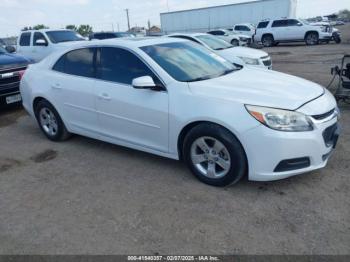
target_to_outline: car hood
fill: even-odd
[[[0,68],[1,70],[11,68],[26,66],[28,65],[30,61],[24,57],[16,54],[4,53],[0,53]]]
[[[230,57],[234,56],[239,57],[246,57],[254,59],[259,59],[259,58],[268,56],[268,53],[264,52],[265,51],[257,50],[252,48],[242,47],[234,47],[229,49],[221,50],[217,51],[220,55],[224,57],[230,61]]]
[[[306,103],[323,95],[325,91],[323,87],[315,83],[293,76],[269,70],[250,68],[243,68],[242,70],[234,72],[224,76],[208,80],[189,83],[189,88],[194,94],[218,99],[229,100],[245,104],[255,105],[293,110],[297,109]]]

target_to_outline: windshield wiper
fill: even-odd
[[[208,80],[212,78],[212,76],[202,76],[204,77],[200,77],[186,81],[187,82],[195,82],[199,81]]]
[[[222,74],[221,73],[218,77],[226,75],[238,70],[240,69],[236,69],[235,67],[235,69],[231,69],[225,70]]]

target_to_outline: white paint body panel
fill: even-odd
[[[315,130],[307,132],[278,132],[263,126],[250,115],[244,107],[248,104],[294,110],[310,115],[324,113],[336,106],[333,96],[317,84],[289,75],[267,70],[248,68],[214,79],[197,82],[186,83],[176,81],[138,47],[148,45],[183,41],[169,38],[158,38],[138,41],[120,40],[111,40],[86,43],[80,47],[99,46],[124,47],[138,54],[159,76],[166,86],[167,91],[138,90],[129,85],[119,86],[114,83],[72,76],[54,72],[51,68],[64,52],[58,52],[37,64],[29,66],[21,82],[20,88],[25,109],[34,117],[33,104],[35,98],[42,97],[46,99],[56,108],[70,132],[170,158],[179,159],[178,142],[180,133],[188,124],[205,121],[212,122],[225,127],[236,136],[243,146],[248,160],[250,180],[266,181],[284,178],[324,167],[328,161],[322,161],[322,155],[330,152],[332,148],[327,148],[322,137],[322,132],[337,121],[336,115],[323,123],[314,122]],[[306,169],[281,173],[272,172],[281,160],[309,156],[312,165]],[[59,83],[61,88],[53,88],[52,85]]]

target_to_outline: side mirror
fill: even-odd
[[[13,46],[6,46],[5,48],[7,52],[11,53],[15,53],[16,52],[16,48]]]
[[[145,89],[156,90],[160,90],[159,86],[158,88],[157,86],[152,78],[153,77],[147,76],[142,76],[144,77],[140,77],[133,79],[132,84],[132,86],[136,89]]]
[[[38,39],[37,41],[36,39],[35,45],[38,46],[48,46],[48,43],[43,39]]]
[[[298,23],[297,26],[303,26],[303,24],[302,23]]]

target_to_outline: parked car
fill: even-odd
[[[255,33],[255,29],[256,29],[254,25],[247,23],[243,23],[245,24],[235,24],[233,28],[229,29],[228,30],[236,33],[246,35],[250,37],[252,37]]]
[[[267,69],[272,69],[272,63],[271,58],[266,52],[246,47],[236,47],[230,44],[225,41],[214,36],[209,34],[197,33],[189,33],[187,34],[175,34],[169,35],[169,37],[178,38],[189,40],[197,43],[207,48],[230,61],[232,63],[236,65],[243,66],[252,66]]]
[[[228,30],[220,29],[216,30],[212,30],[207,33],[218,37],[233,45],[234,46],[246,46],[251,44],[252,40],[249,36],[237,34],[232,32]]]
[[[21,97],[19,89],[19,83],[24,71],[27,67],[30,62],[29,60],[21,56],[16,54],[12,54],[8,53],[6,49],[0,46],[0,108],[2,108],[11,105],[19,104],[21,101]]]
[[[21,81],[21,90],[24,107],[37,121],[41,129],[48,139],[55,141],[65,140],[73,133],[174,159],[183,159],[197,178],[210,185],[223,186],[236,183],[247,174],[250,180],[265,181],[281,179],[325,167],[337,141],[338,135],[338,112],[336,102],[332,94],[320,85],[292,76],[274,71],[245,67],[241,69],[204,47],[189,41],[164,37],[131,40],[115,39],[98,42],[88,42],[54,54],[40,63],[30,66]]]
[[[261,42],[264,46],[268,47],[276,45],[283,42],[300,42],[304,41],[308,45],[315,45],[322,41],[329,41],[332,37],[332,33],[329,28],[324,27],[312,26],[308,22],[296,19],[280,19],[276,20],[263,21],[258,24],[255,36],[254,37],[254,41]]]
[[[331,23],[327,22],[312,22],[314,23],[310,23],[310,25],[317,26],[324,28],[326,28],[326,30],[331,32],[332,33],[332,37],[331,39],[326,41],[328,44],[331,41],[333,41],[338,44],[342,43],[341,42],[341,32],[336,28],[331,25]]]
[[[131,37],[135,37],[135,35],[131,33],[125,32],[101,32],[97,33],[93,33],[89,36],[89,40],[98,40],[111,39],[116,38]]]
[[[86,41],[83,37],[76,32],[71,30],[52,30],[46,29],[44,30],[35,30],[25,31],[21,32],[20,36],[17,43],[17,53],[22,55],[36,62],[38,62],[55,51],[61,49],[63,49],[79,41]]]

